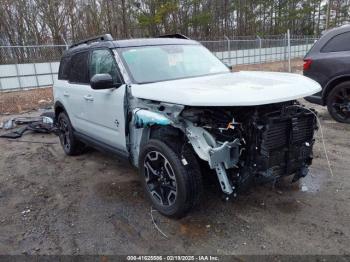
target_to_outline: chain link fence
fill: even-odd
[[[60,58],[67,46],[62,45],[42,45],[40,46],[0,46],[0,91],[24,89],[36,87],[40,87],[51,86],[57,77]]]
[[[0,91],[32,88],[36,87],[51,86],[57,77],[60,58],[67,47],[64,45],[44,45],[40,46],[0,46]],[[251,37],[243,39],[226,39],[214,41],[199,41],[228,66],[260,64],[281,61],[285,64],[283,71],[290,71],[290,60],[296,58],[302,58],[312,46],[317,39],[312,37],[294,37],[290,38],[286,35],[267,38]]]
[[[227,39],[219,41],[201,41],[201,43],[214,53],[220,60],[229,65],[238,65],[257,64],[280,61],[287,61],[294,58],[302,58],[312,46],[317,39],[312,37],[298,38],[290,38],[288,41],[287,35],[278,39],[263,39],[258,37],[254,39],[235,40]]]

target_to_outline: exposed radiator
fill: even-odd
[[[256,128],[257,136],[257,148],[256,161],[258,170],[269,176],[275,176],[288,175],[297,171],[311,161],[312,157],[312,152],[313,136],[314,132],[317,127],[315,116],[311,112],[299,108],[299,109],[274,112],[266,114],[259,123]]]

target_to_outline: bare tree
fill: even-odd
[[[289,28],[292,34],[318,34],[325,28],[350,22],[350,0],[329,0],[325,2],[321,0],[239,0],[235,1],[225,0],[218,1],[214,0],[0,0],[0,42],[13,45],[36,44],[50,43],[59,44],[63,43],[63,38],[71,42],[90,36],[108,32],[116,38],[142,37],[155,36],[160,34],[177,32],[185,34],[197,39],[222,39],[225,35],[231,38],[248,35],[259,35],[282,34]]]

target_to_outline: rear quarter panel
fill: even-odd
[[[316,54],[311,57],[312,61],[311,67],[308,71],[304,72],[304,75],[309,77],[319,82],[323,89],[327,85],[330,80],[338,76],[342,75],[346,75],[350,73],[350,52],[348,51],[346,52],[340,52],[322,53]]]
[[[68,81],[66,80],[56,80],[53,86],[53,90],[54,102],[55,106],[57,102],[61,103],[63,106],[68,115],[73,126],[75,126],[75,123],[74,118],[71,117],[72,112],[69,104],[65,98],[64,93],[69,87],[68,86]]]

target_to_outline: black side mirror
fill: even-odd
[[[231,65],[226,65],[229,70],[232,71],[233,70],[233,66]]]
[[[116,87],[116,86],[111,75],[106,73],[107,74],[96,74],[91,78],[90,83],[92,89],[108,89]]]

